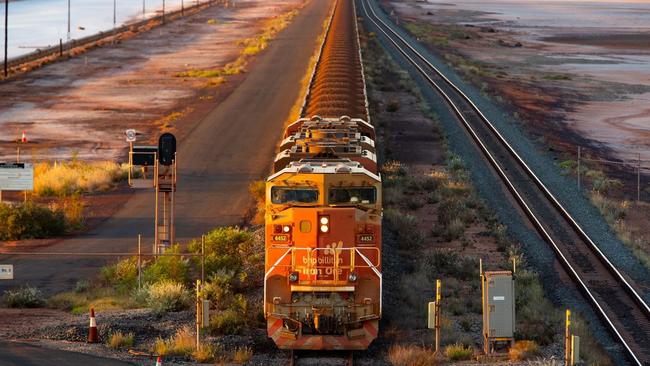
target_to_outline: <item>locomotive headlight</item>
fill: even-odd
[[[285,233],[289,233],[291,231],[291,227],[289,225],[285,225],[283,228],[283,230]]]
[[[297,282],[299,278],[299,276],[298,272],[291,272],[288,277],[290,282]]]
[[[351,282],[356,282],[358,278],[356,273],[353,272],[349,274],[348,279]]]
[[[321,225],[320,230],[322,231],[320,232],[327,233],[329,231],[329,227],[326,225]]]
[[[329,218],[327,217],[321,217],[320,220],[321,225],[328,225],[329,223]]]

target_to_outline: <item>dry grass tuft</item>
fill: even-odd
[[[449,345],[445,347],[444,352],[447,358],[449,358],[451,361],[468,360],[472,358],[474,351],[471,347],[467,347],[459,343]]]
[[[222,349],[218,345],[214,345],[209,343],[201,344],[200,348],[192,353],[192,358],[196,361],[200,363],[204,363],[213,362],[219,358],[220,353],[222,353]]]
[[[509,351],[509,357],[511,361],[517,361],[526,360],[538,355],[539,353],[539,347],[537,343],[533,341],[525,340],[517,341],[513,347]]]
[[[125,334],[120,331],[116,331],[110,335],[107,341],[107,345],[111,348],[115,349],[124,348],[129,348],[133,346],[134,342],[134,333],[129,333]]]
[[[418,346],[410,345],[392,345],[388,352],[388,359],[390,363],[396,366],[426,366],[439,364],[432,351]]]
[[[233,354],[233,361],[234,363],[243,364],[247,362],[251,359],[253,355],[253,350],[249,347],[237,347]]]
[[[173,355],[184,356],[189,356],[193,354],[195,350],[195,338],[190,328],[188,327],[183,327],[176,332],[176,334],[168,339],[157,338],[155,342],[153,351],[158,355],[163,356]]]
[[[114,187],[117,182],[126,179],[129,167],[108,161],[87,163],[74,160],[70,162],[39,163],[35,167],[35,172],[34,193],[40,196],[65,196],[77,193],[105,191]]]

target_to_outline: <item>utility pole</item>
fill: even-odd
[[[113,29],[117,28],[116,27],[116,0],[113,0]]]
[[[8,14],[9,0],[5,0],[5,24],[4,45],[4,77],[6,78],[8,75]]]
[[[68,0],[67,3],[67,41],[70,41],[71,37],[71,0]]]
[[[146,18],[145,5],[145,1],[147,0],[143,0],[142,5],[142,15],[144,21]]]
[[[165,21],[165,0],[163,0],[162,5],[162,22],[164,25]]]

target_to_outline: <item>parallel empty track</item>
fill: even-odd
[[[395,26],[380,17],[369,0],[358,0],[362,3],[363,13],[392,46],[422,75],[444,100],[492,166],[517,203],[541,236],[554,250],[557,258],[587,300],[625,350],[631,361],[637,365],[650,365],[650,309],[627,278],[616,268],[519,155],[488,119],[464,93],[411,45],[410,41],[395,31]]]
[[[310,84],[302,111],[302,117],[308,118],[317,115],[322,117],[337,118],[344,116],[363,119],[368,122],[367,105],[363,72],[355,16],[354,0],[338,0],[333,13]]]

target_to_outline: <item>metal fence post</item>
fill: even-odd
[[[138,234],[138,290],[142,289],[141,288],[141,264],[141,234]]]
[[[581,188],[581,148],[582,147],[578,146],[577,161],[577,176],[578,190],[582,189]]]
[[[205,281],[205,247],[204,249],[205,243],[205,235],[202,235],[201,238],[201,282],[204,283]]]
[[[639,152],[638,157],[637,177],[637,203],[641,202],[640,201],[640,197],[641,173],[641,155]]]

